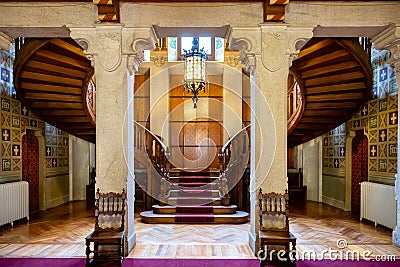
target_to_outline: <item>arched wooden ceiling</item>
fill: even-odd
[[[56,38],[54,39],[32,39],[26,42],[20,52],[18,50],[14,70],[14,83],[19,100],[26,106],[39,115],[41,119],[71,134],[91,142],[95,142],[95,119],[90,114],[86,101],[86,96],[88,84],[93,75],[93,68],[83,52],[82,48],[71,39],[66,39]]]
[[[292,64],[291,71],[297,79],[303,94],[303,106],[297,120],[288,124],[288,146],[294,146],[306,142],[321,135],[338,126],[351,118],[354,113],[367,101],[371,91],[372,83],[372,70],[369,58],[367,54],[359,44],[357,38],[312,38],[300,52],[297,59]]]

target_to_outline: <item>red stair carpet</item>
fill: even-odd
[[[209,189],[199,189],[212,182],[215,178],[210,178],[210,172],[206,170],[199,172],[180,172],[178,185],[182,188],[178,193],[177,205],[176,208],[175,223],[214,223],[214,217],[212,203],[213,202],[212,195],[212,191]]]

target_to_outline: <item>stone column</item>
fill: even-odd
[[[312,28],[291,28],[284,24],[266,24],[254,29],[233,29],[230,38],[230,49],[240,49],[242,62],[250,73],[251,91],[251,107],[252,111],[251,118],[252,123],[251,130],[251,161],[250,170],[251,174],[250,183],[250,223],[249,244],[255,253],[258,249],[256,241],[259,225],[257,194],[260,187],[264,193],[272,192],[284,193],[287,188],[287,97],[287,81],[290,64],[303,45],[312,37]]]
[[[155,49],[155,36],[149,28],[145,29],[124,28],[122,24],[100,24],[90,28],[70,28],[72,37],[82,46],[87,57],[91,60],[95,70],[96,94],[96,186],[102,192],[121,192],[123,188],[127,191],[127,221],[126,225],[127,247],[127,254],[134,247],[136,240],[136,235],[134,231],[134,196],[135,192],[134,173],[134,138],[133,117],[134,73],[142,62],[144,49]]]
[[[374,43],[376,49],[382,50],[383,49],[389,50],[391,53],[391,57],[389,61],[395,69],[396,73],[396,81],[399,89],[400,87],[400,26],[390,25],[388,27],[372,39]],[[400,160],[398,154],[397,161],[397,171],[395,183],[395,198],[397,201],[397,225],[394,230],[392,236],[392,241],[394,246],[400,247]],[[398,125],[398,152],[400,148],[400,129]],[[398,103],[400,108],[400,98],[398,98]],[[400,114],[400,109],[398,109],[398,117]]]
[[[0,32],[0,50],[6,50],[6,51],[10,50],[10,46],[13,41],[13,39],[9,37],[9,36],[2,32]]]

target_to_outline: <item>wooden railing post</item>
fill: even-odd
[[[140,139],[136,139],[139,143],[134,145],[136,150],[137,149],[141,152],[146,154],[151,164],[160,176],[160,192],[158,196],[161,204],[166,204],[170,193],[171,184],[169,180],[169,172],[170,168],[169,157],[170,156],[168,147],[162,142],[160,138],[139,123],[135,122],[135,136],[140,136]]]
[[[247,135],[247,131],[250,127],[250,124],[235,134],[234,136],[227,141],[221,149],[218,155],[220,168],[219,182],[219,186],[220,196],[222,201],[222,205],[226,206],[230,205],[229,184],[234,184],[238,178],[239,180],[244,172],[240,171],[246,169],[248,163],[249,147],[248,137],[243,135]],[[245,158],[246,162],[244,162],[243,155],[248,155]]]

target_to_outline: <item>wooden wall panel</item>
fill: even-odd
[[[149,115],[150,109],[150,86],[148,80],[150,77],[149,73],[143,75],[139,74],[135,74],[134,93],[135,91],[134,100],[134,119],[139,123],[148,128],[150,123],[150,119]]]
[[[176,158],[172,154],[177,152],[179,146],[183,154],[188,160],[197,160],[197,162],[182,165],[179,167],[192,168],[200,167],[207,162],[212,162],[209,168],[218,168],[219,166],[217,155],[221,146],[223,129],[222,125],[223,113],[223,88],[220,84],[222,83],[222,75],[212,75],[208,77],[210,83],[205,92],[199,93],[198,108],[194,110],[191,98],[192,94],[183,93],[183,85],[177,86],[170,91],[169,109],[172,113],[170,117],[170,135],[171,157]],[[170,84],[176,84],[182,80],[182,76],[174,75],[170,77]],[[214,142],[217,148],[211,147]],[[212,138],[213,142],[207,140]]]

